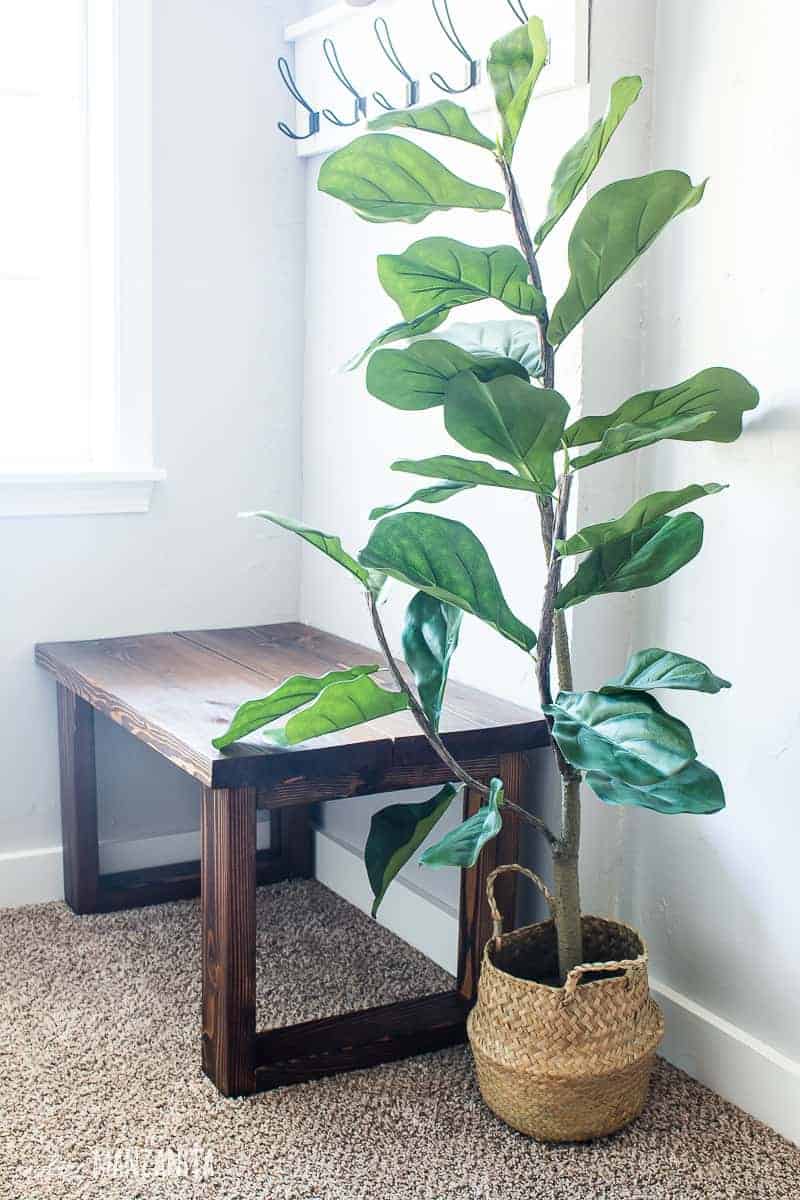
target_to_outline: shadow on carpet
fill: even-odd
[[[466,1047],[232,1102],[221,1097],[199,1070],[199,903],[192,901],[109,915],[75,918],[62,903],[0,911],[0,1197],[4,1200],[185,1200],[522,1200],[795,1200],[800,1194],[800,1151],[680,1072],[659,1062],[650,1105],[633,1127],[609,1140],[576,1147],[539,1145],[504,1127],[481,1103]],[[258,890],[259,1026],[281,1025],[448,988],[453,981],[439,968],[315,882],[292,882]]]

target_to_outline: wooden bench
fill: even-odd
[[[495,864],[517,858],[518,822],[509,818],[477,869],[462,873],[458,977],[453,991],[258,1033],[255,1024],[255,891],[258,884],[314,875],[310,805],[315,802],[441,784],[450,778],[407,712],[290,749],[271,746],[257,736],[218,754],[211,745],[241,702],[263,695],[294,673],[321,675],[334,668],[381,661],[377,652],[300,624],[150,635],[91,641],[39,644],[35,656],[57,679],[65,899],[77,914],[105,912],[202,894],[203,947],[202,1068],[225,1096],[237,1096],[433,1050],[464,1040],[466,1015],[474,998],[481,950],[490,931],[483,897],[485,876]],[[105,875],[99,874],[93,709],[105,714],[202,785],[202,862]],[[501,775],[510,799],[523,803],[529,752],[546,744],[548,730],[540,716],[453,682],[441,723],[445,744],[481,781]],[[256,809],[271,809],[271,849],[256,851]],[[508,913],[514,902],[513,885],[508,879],[500,900]],[[467,793],[464,813],[474,813],[481,796]]]

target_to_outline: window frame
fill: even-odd
[[[152,367],[152,0],[84,0],[87,23],[86,88],[88,215],[86,234],[91,414],[91,460],[79,469],[0,469],[0,517],[148,512],[155,483],[165,478],[165,472],[153,465]]]

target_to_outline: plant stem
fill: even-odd
[[[553,851],[555,918],[558,947],[559,971],[562,983],[572,968],[583,961],[582,930],[579,879],[580,822],[580,774],[567,763],[552,736],[552,724],[550,720],[551,739],[561,779],[562,796],[561,835]],[[551,667],[554,648],[560,690],[572,690],[573,684],[569,639],[563,612],[555,610],[554,604],[561,577],[561,559],[556,548],[556,540],[564,538],[572,478],[568,468],[560,478],[556,508],[551,497],[538,496],[541,532],[547,567],[547,573],[537,649],[537,682],[542,706],[552,704]],[[521,199],[510,164],[501,155],[499,159],[520,247],[528,265],[532,284],[544,295],[540,270]],[[546,302],[537,320],[543,369],[542,382],[545,388],[553,389],[555,381],[555,354],[547,338],[549,314]]]
[[[453,777],[483,796],[488,796],[489,788],[467,772],[449,752],[423,710],[413,689],[405,678],[391,650],[378,610],[377,597],[368,592],[368,605],[374,629],[392,675],[401,691],[405,694],[411,712],[432,748],[442,761],[453,773]],[[504,806],[523,819],[544,836],[553,850],[560,845],[559,839],[542,820],[511,801],[505,799]]]
[[[540,270],[525,216],[524,209],[510,164],[502,156],[499,160],[503,174],[512,214],[520,246],[528,265],[533,285],[544,295]],[[555,362],[554,349],[547,340],[547,329],[550,321],[546,301],[543,312],[538,319],[540,343],[543,365],[543,384],[546,389],[554,387]]]
[[[552,704],[551,677],[551,663],[554,637],[555,613],[554,602],[560,587],[562,560],[556,549],[556,540],[562,538],[564,534],[572,481],[572,474],[565,474],[559,479],[558,498],[550,535],[550,545],[545,547],[548,567],[542,606],[537,647],[537,679],[543,704]]]
[[[371,591],[368,595],[368,605],[373,625],[381,648],[386,658],[390,670],[399,688],[406,696],[410,710],[428,741],[439,757],[450,769],[456,779],[485,796],[489,794],[489,788],[469,774],[449,752],[430,723],[412,688],[405,678],[391,650],[378,610],[376,597]]]
[[[553,857],[553,884],[556,916],[555,921],[560,980],[563,984],[572,969],[584,961],[582,921],[581,916],[579,882],[579,856],[555,853]],[[564,785],[577,788],[580,784]]]

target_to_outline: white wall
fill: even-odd
[[[377,281],[375,255],[402,250],[422,236],[447,235],[484,246],[515,239],[509,215],[452,212],[429,218],[423,225],[372,225],[359,220],[347,207],[316,191],[318,159],[312,161],[307,184],[308,207],[306,309],[308,328],[303,444],[303,511],[306,519],[341,535],[347,546],[358,549],[368,540],[370,507],[407,497],[423,481],[388,470],[394,458],[460,452],[442,428],[441,410],[404,414],[368,396],[362,372],[343,373],[332,370],[398,315]],[[654,8],[637,0],[611,0],[594,17],[594,44],[601,49],[592,64],[592,85],[538,98],[516,154],[516,170],[533,223],[545,209],[552,172],[564,151],[605,108],[610,82],[620,74],[650,65]],[[512,609],[536,627],[544,572],[536,505],[523,495],[478,489],[431,511],[469,523],[487,546]],[[558,354],[558,385],[577,408],[582,402],[586,379],[593,381],[586,403],[601,410],[638,387],[640,280],[633,274],[620,288],[606,319],[624,331],[613,351],[596,324],[587,342],[575,334]],[[495,694],[537,707],[532,666],[523,654],[478,621],[466,619],[452,675]],[[300,609],[304,620],[373,645],[374,636],[357,587],[316,553],[304,552]],[[596,806],[587,815],[587,842],[594,845],[595,868],[586,873],[587,896],[597,910],[610,910],[616,897],[617,813]],[[646,97],[630,120],[625,137],[611,147],[605,172],[614,176],[646,170],[649,101]],[[480,149],[429,137],[423,143],[460,174],[488,186],[503,187],[495,162]],[[334,803],[323,810],[323,828],[353,847],[364,841],[370,812],[388,801],[386,797],[364,804],[357,816]],[[566,282],[566,238],[571,224],[566,220],[549,238],[541,259],[545,285],[551,297],[559,296]],[[405,874],[416,886],[453,907],[458,883],[454,873],[410,870]],[[607,637],[594,616],[575,627],[576,639],[597,658],[597,645]],[[396,584],[386,619],[396,642],[408,591]],[[455,319],[476,321],[512,315],[498,305],[485,304],[461,310]],[[544,763],[536,787],[541,804],[552,805],[552,790],[545,796]],[[494,127],[491,112],[474,117],[490,133]]]
[[[591,793],[584,798],[584,908],[619,913],[641,927],[651,946],[654,978],[668,1017],[667,1056],[789,1136],[800,1140],[800,1034],[795,1016],[800,970],[795,952],[800,904],[794,881],[798,745],[795,522],[798,509],[798,428],[793,323],[799,260],[793,244],[795,150],[800,104],[792,86],[798,19],[766,20],[735,0],[596,0],[592,12],[591,88],[537,101],[533,119],[543,144],[521,149],[520,174],[533,213],[540,207],[556,154],[604,106],[609,84],[619,73],[642,72],[648,90],[618,135],[592,185],[666,166],[712,177],[703,206],[676,222],[656,248],[601,304],[560,359],[559,386],[586,412],[603,412],[644,387],[669,384],[717,361],[741,369],[762,389],[762,408],[735,446],[673,444],[585,472],[576,491],[578,523],[618,516],[636,496],[697,481],[730,482],[731,490],[701,506],[708,532],[703,556],[666,585],[638,594],[591,602],[572,613],[577,687],[595,687],[622,668],[631,650],[655,644],[697,655],[734,680],[735,690],[718,697],[669,696],[669,707],[691,721],[701,753],[725,778],[729,808],[713,818],[672,817],[604,807]],[[393,457],[432,454],[443,446],[439,416],[396,413],[367,396],[360,376],[332,375],[329,370],[395,315],[375,279],[374,255],[437,231],[485,244],[510,237],[502,216],[472,220],[455,214],[408,229],[362,225],[342,206],[316,194],[313,170],[308,181],[307,366],[303,447],[305,516],[341,534],[354,549],[364,544],[370,505],[409,494],[415,483],[385,470]],[[525,502],[484,493],[456,499],[438,512],[467,520],[488,544],[512,606],[533,623],[542,570]],[[469,621],[453,673],[490,691],[532,703],[533,689],[524,659]],[[305,619],[370,642],[367,620],[346,580],[309,553],[303,559],[301,602]],[[565,244],[555,237],[543,264],[547,290],[558,296]],[[327,827],[355,844],[365,829],[331,805]],[[481,179],[480,155],[465,148],[449,161],[464,174]]]
[[[664,165],[712,177],[703,205],[680,220],[570,340],[560,357],[559,385],[584,411],[603,411],[642,387],[674,382],[715,361],[738,367],[762,389],[762,409],[735,446],[671,445],[584,474],[577,495],[578,521],[610,518],[647,491],[716,479],[734,486],[702,506],[708,532],[703,556],[668,584],[632,597],[590,602],[572,614],[577,686],[594,686],[622,666],[631,648],[657,644],[701,656],[736,685],[720,697],[670,697],[669,706],[690,720],[702,754],[725,778],[729,808],[711,819],[611,810],[586,796],[584,898],[588,909],[620,912],[643,928],[669,1012],[669,1056],[792,1136],[799,1136],[797,994],[794,781],[798,755],[795,613],[798,428],[792,319],[799,261],[792,242],[794,147],[800,104],[792,88],[797,19],[755,20],[739,0],[662,0],[654,26],[655,0],[595,0],[591,86],[537,101],[537,143],[522,144],[519,173],[533,215],[540,211],[558,154],[604,106],[610,80],[638,70],[652,86],[618,135],[594,183]],[[160,0],[154,7],[155,164],[155,421],[157,462],[169,471],[148,516],[0,521],[7,601],[0,627],[0,677],[7,698],[0,738],[6,785],[0,804],[0,854],[59,843],[54,688],[31,662],[34,641],[295,617],[361,640],[373,640],[356,590],[318,555],[304,554],[301,579],[293,540],[235,520],[234,513],[259,503],[305,515],[359,548],[368,536],[370,506],[411,493],[416,481],[387,471],[394,457],[429,455],[446,446],[437,414],[400,414],[367,396],[361,375],[334,375],[331,368],[395,315],[375,278],[374,255],[438,231],[485,244],[510,237],[503,216],[434,218],[421,227],[371,227],[316,191],[317,161],[304,173],[274,130],[276,114],[291,115],[273,66],[283,24],[304,6],[247,0]],[[196,791],[148,751],[100,720],[97,745],[105,837],[126,839],[187,829],[196,822]],[[534,624],[542,571],[533,515],[523,498],[485,493],[463,496],[439,511],[472,523],[490,548],[512,607]],[[533,704],[533,684],[525,657],[469,620],[453,674],[498,694]],[[364,839],[369,803],[326,808],[326,829],[348,845]],[[543,264],[548,292],[558,296],[564,277],[566,228],[553,237]],[[437,147],[458,171],[488,182],[492,169],[476,149]],[[414,873],[414,883],[452,914],[456,877]],[[306,281],[299,279],[306,219],[308,247]],[[403,598],[398,588],[391,625],[396,638]],[[305,411],[300,423],[305,333]]]
[[[300,4],[244,0],[159,0],[153,5],[154,211],[154,409],[156,462],[169,472],[147,515],[0,520],[0,556],[6,565],[0,626],[0,686],[5,699],[0,735],[4,787],[0,799],[0,854],[59,845],[55,686],[32,661],[36,640],[83,638],[291,618],[296,614],[298,578],[296,547],[235,515],[260,505],[288,509],[298,506],[303,324],[303,170],[275,130],[275,119],[291,110],[274,66],[285,22],[299,14]],[[197,827],[197,792],[166,764],[104,721],[99,721],[98,748],[103,836],[129,838]],[[0,862],[0,885],[14,865]]]
[[[422,483],[414,477],[391,472],[388,465],[399,456],[413,458],[453,451],[453,444],[442,429],[441,410],[404,414],[374,399],[365,391],[363,371],[345,374],[332,371],[380,329],[397,319],[396,310],[377,282],[375,263],[377,253],[400,251],[422,236],[445,235],[488,246],[511,238],[507,216],[450,213],[428,219],[423,226],[371,225],[361,221],[345,206],[316,192],[317,158],[310,164],[308,180],[306,316],[308,327],[303,445],[303,510],[305,518],[341,535],[346,545],[357,550],[365,544],[371,527],[367,516],[372,506],[403,499]],[[447,503],[446,515],[470,524],[488,547],[511,608],[535,626],[538,591],[544,577],[536,505],[522,494],[483,492],[467,493]],[[453,675],[506,698],[531,702],[533,683],[531,662],[523,654],[475,620],[466,619]],[[370,645],[375,639],[359,590],[343,574],[314,552],[303,555],[301,613],[304,620]],[[548,136],[543,151],[551,167],[561,147],[584,126],[586,110],[586,89],[546,99]],[[456,171],[488,186],[502,186],[492,159],[479,149],[467,146],[452,147],[443,139],[431,148]],[[344,811],[348,803],[327,805],[322,813],[323,828],[355,848],[364,842],[370,812],[391,800],[387,797],[361,804],[356,818]],[[424,891],[455,910],[458,882],[454,872],[422,872],[412,866],[404,874]],[[411,592],[397,584],[388,607],[387,623],[397,643],[404,607]],[[525,182],[532,176],[529,143],[520,149],[520,178]],[[481,320],[480,308],[497,318],[505,313],[487,304],[462,314],[462,319]],[[564,375],[578,376],[574,352]],[[537,198],[535,187],[530,201],[542,203],[543,176]]]
[[[761,389],[761,406],[735,445],[673,443],[639,455],[637,493],[713,480],[731,484],[730,490],[698,507],[707,523],[702,555],[667,585],[639,594],[636,645],[657,645],[699,656],[735,685],[719,697],[670,697],[670,707],[690,722],[702,757],[718,770],[726,786],[728,809],[712,818],[662,818],[639,812],[626,814],[624,908],[648,933],[655,974],[669,985],[793,1059],[800,1059],[798,1020],[800,896],[797,886],[797,774],[800,767],[797,610],[797,517],[800,500],[796,303],[800,266],[793,230],[796,219],[798,100],[795,53],[800,23],[787,9],[775,22],[737,0],[670,0],[660,5],[656,49],[656,111],[652,166],[675,166],[711,180],[703,202],[649,258],[644,353],[645,386],[669,384],[717,362],[739,369]]]

